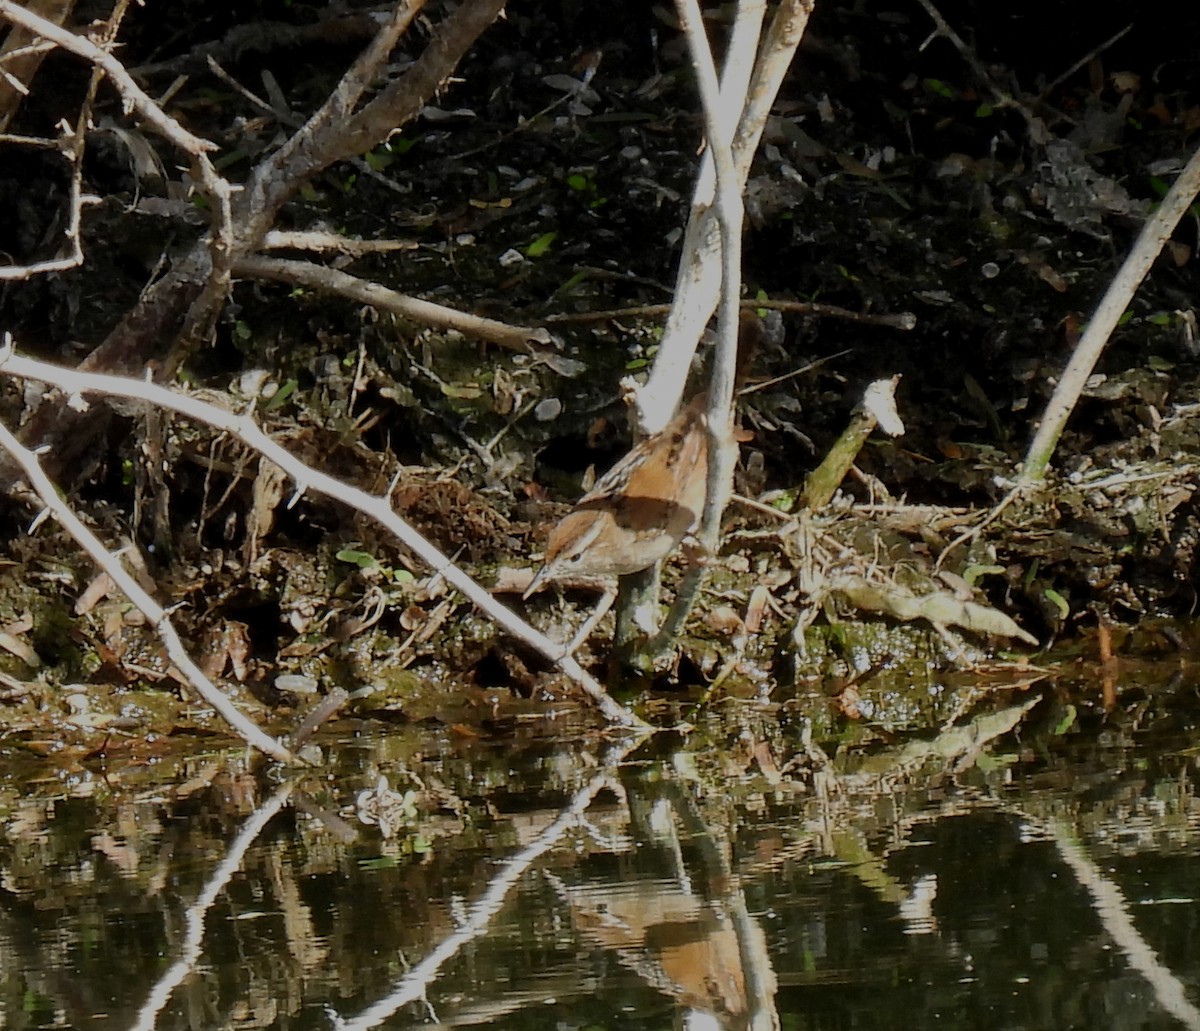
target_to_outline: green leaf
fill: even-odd
[[[1044,589],[1044,597],[1054,605],[1057,610],[1060,617],[1065,620],[1070,615],[1070,608],[1068,603],[1064,597],[1058,592],[1051,588]]]
[[[379,563],[373,555],[356,549],[347,548],[339,550],[334,557],[339,561],[355,565],[363,569],[375,568]]]
[[[576,272],[554,291],[555,296],[568,293],[583,282],[590,278],[590,272],[584,268]]]
[[[990,103],[982,102],[977,108],[975,112],[975,118],[986,118],[991,116],[994,112],[994,108]]]
[[[1022,579],[1022,585],[1024,589],[1028,590],[1031,586],[1036,578],[1039,568],[1040,563],[1038,559],[1034,559],[1030,566],[1025,572]]]
[[[947,99],[953,99],[955,95],[954,91],[941,80],[932,78],[926,78],[924,82],[925,87],[932,92]]]
[[[526,249],[525,254],[527,258],[536,258],[540,257],[546,253],[558,236],[558,231],[550,231],[542,234],[531,243]]]
[[[794,490],[785,492],[771,502],[771,507],[781,511],[789,513],[793,511],[800,497],[800,490]]]
[[[419,142],[419,138],[409,138],[397,134],[390,139],[387,145],[388,149],[394,154],[403,156]]]
[[[294,379],[290,379],[283,384],[266,402],[262,407],[263,412],[270,412],[282,406],[295,392],[298,387],[298,381]]]
[[[590,185],[588,178],[584,175],[579,173],[573,173],[567,176],[566,183],[571,189],[582,192],[587,190]]]
[[[1005,573],[1004,567],[997,565],[991,565],[975,564],[967,567],[962,574],[964,579],[968,585],[974,586],[981,577],[988,575],[997,575]]]
[[[1075,724],[1077,717],[1077,710],[1073,704],[1068,704],[1059,722],[1053,730],[1054,736],[1060,736],[1064,734]]]
[[[394,157],[390,154],[382,150],[376,150],[365,153],[364,158],[370,168],[376,172],[382,172],[394,161]]]

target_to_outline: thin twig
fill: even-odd
[[[1044,100],[1050,96],[1056,88],[1072,76],[1101,53],[1110,48],[1132,29],[1134,23],[1129,23],[1106,40],[1090,50],[1081,57],[1059,76],[1046,85],[1039,96],[1039,100]]]
[[[981,521],[964,531],[947,544],[936,560],[933,572],[938,572],[942,567],[946,559],[952,551],[979,536],[985,528],[995,521],[1021,494],[1020,486],[1010,490],[988,513]]]
[[[1161,203],[1145,223],[1126,259],[1106,290],[1063,372],[1043,415],[1037,432],[1027,451],[1018,486],[1027,487],[1041,480],[1064,428],[1104,347],[1153,264],[1200,190],[1200,151],[1198,147]]]
[[[756,300],[740,300],[740,309],[762,309],[847,320],[862,324],[911,331],[918,321],[913,313],[875,314],[854,311],[825,303],[779,300]],[[552,313],[541,320],[549,324],[580,323],[638,317],[651,317],[669,315],[674,305],[666,303],[655,303],[619,308],[580,312]]]
[[[1016,107],[1029,118],[1030,114],[1029,109],[996,83],[975,53],[958,34],[930,0],[918,0],[936,26],[936,31],[930,38],[940,35],[945,38],[958,50],[960,55],[972,70],[981,84],[990,89],[996,107]]]
[[[353,256],[411,250],[417,250],[420,246],[416,241],[389,239],[368,240],[357,237],[348,237],[328,232],[271,230],[262,240],[261,247],[265,250],[287,249],[317,251],[332,251]]]
[[[235,274],[278,281],[328,292],[442,329],[454,330],[510,350],[528,352],[530,342],[548,343],[550,338],[546,329],[516,326],[463,312],[394,291],[380,285],[322,265],[295,260],[247,256],[234,261]]]
[[[218,149],[217,145],[187,131],[179,122],[165,114],[159,105],[141,89],[118,60],[109,52],[100,48],[88,38],[71,32],[36,14],[12,0],[0,0],[0,15],[8,20],[103,69],[124,100],[128,102],[149,125],[180,149],[190,154],[200,154]]]

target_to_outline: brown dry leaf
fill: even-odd
[[[108,597],[116,590],[114,583],[107,573],[102,572],[94,576],[77,599],[74,608],[74,615],[85,615],[92,611],[96,604]]]
[[[400,616],[400,625],[406,632],[411,632],[424,624],[427,618],[427,614],[421,606],[417,605],[410,605],[404,609]]]
[[[494,375],[492,390],[493,396],[493,410],[498,414],[505,416],[511,414],[515,407],[517,393],[512,376],[502,368],[496,368]]]
[[[248,626],[243,623],[231,621],[226,627],[225,641],[234,677],[239,683],[244,683],[247,677],[248,669],[248,661],[251,649]]]
[[[947,592],[937,591],[916,595],[894,584],[873,583],[860,576],[844,575],[832,579],[830,587],[846,597],[857,609],[884,613],[903,622],[923,619],[937,626],[955,626],[980,633],[1003,637],[1015,638],[1035,647],[1040,642],[1003,613],[986,605],[959,599]]]
[[[770,598],[770,594],[766,586],[759,584],[753,589],[744,619],[745,630],[750,634],[757,634],[761,628]]]
[[[783,778],[778,765],[775,761],[769,744],[764,741],[757,741],[753,749],[753,757],[765,779],[772,785],[779,784]]]
[[[1141,77],[1134,71],[1118,71],[1112,73],[1109,78],[1114,90],[1119,94],[1136,93],[1141,87]]]
[[[1181,267],[1187,264],[1190,260],[1192,255],[1192,251],[1191,247],[1184,243],[1173,240],[1168,240],[1166,246],[1169,256],[1176,267]]]
[[[41,660],[31,645],[17,636],[5,631],[0,631],[0,648],[15,656],[30,668],[37,668],[41,666]]]
[[[219,627],[211,628],[204,634],[199,651],[202,656],[199,665],[207,677],[214,680],[222,675],[227,666],[231,666],[234,678],[243,683],[247,674],[247,662],[250,652],[249,630],[246,624],[231,619]]]
[[[732,635],[740,631],[743,626],[741,618],[737,612],[731,606],[719,606],[708,613],[706,620],[707,624],[714,632],[727,635]]]
[[[965,452],[961,446],[948,438],[943,437],[937,440],[936,445],[939,452],[947,459],[960,460],[965,457]]]
[[[1147,107],[1147,114],[1153,117],[1163,126],[1170,126],[1173,122],[1173,118],[1169,107],[1164,97],[1158,95],[1152,105]]]
[[[596,418],[590,425],[587,432],[586,439],[588,448],[593,449],[597,447],[602,437],[608,429],[609,422],[606,417],[601,416]]]
[[[275,513],[283,498],[287,477],[282,469],[261,457],[252,487],[252,504],[246,518],[245,564],[251,568],[257,560],[261,541],[274,525]]]
[[[852,719],[859,719],[863,716],[860,708],[861,696],[857,688],[852,685],[847,687],[839,693],[836,700],[839,708],[843,714]]]
[[[5,632],[14,635],[21,635],[26,633],[34,627],[34,621],[31,613],[27,611],[1,629]]]

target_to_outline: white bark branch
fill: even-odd
[[[1019,485],[1025,487],[1041,480],[1068,419],[1104,347],[1171,234],[1200,191],[1200,149],[1197,149],[1157,209],[1144,225],[1132,249],[1106,291],[1073,353],[1047,406],[1036,434],[1026,454]]]
[[[404,295],[380,285],[331,268],[301,261],[250,256],[234,261],[233,270],[236,274],[297,284],[340,296],[432,326],[456,331],[510,350],[527,352],[531,341],[549,343],[549,333],[544,329],[511,325],[464,312],[408,295]]]
[[[675,287],[675,302],[664,332],[658,358],[647,382],[637,393],[638,420],[642,431],[649,434],[660,430],[673,416],[683,392],[690,363],[703,330],[715,308],[721,277],[717,219],[711,203],[714,194],[715,176],[707,155],[696,187]],[[812,12],[815,0],[784,0],[777,8],[751,78],[748,97],[741,70],[749,49],[751,57],[758,42],[756,20],[762,21],[761,0],[742,0],[737,13],[741,26],[734,26],[721,85],[721,107],[740,104],[741,112],[732,147],[741,193],[768,114]]]

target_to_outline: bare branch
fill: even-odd
[[[64,151],[71,164],[71,174],[67,205],[68,213],[64,235],[69,242],[70,250],[67,255],[21,265],[0,265],[0,282],[25,280],[41,274],[75,268],[82,264],[83,254],[80,238],[82,209],[84,200],[82,193],[82,161],[84,141],[83,133],[91,105],[85,105],[84,115],[80,118],[74,130],[64,125],[59,149]],[[94,204],[95,198],[89,198]]]
[[[413,240],[380,239],[370,240],[357,237],[347,237],[332,232],[271,230],[263,239],[261,247],[265,250],[289,249],[322,252],[329,251],[356,257],[369,254],[416,250],[420,245]]]
[[[395,292],[376,283],[360,279],[338,270],[300,261],[249,256],[234,263],[234,271],[239,275],[270,279],[325,291],[440,328],[455,330],[511,350],[527,352],[531,341],[549,342],[549,333],[544,329],[515,326],[451,309],[438,304]]]
[[[377,139],[358,138],[348,143],[347,122],[328,113],[299,132],[280,150],[257,165],[235,203],[210,173],[207,156],[202,153],[195,163],[200,180],[215,190],[212,203],[216,228],[209,239],[198,243],[144,293],[137,304],[84,361],[84,368],[133,372],[161,351],[163,340],[180,340],[171,362],[164,363],[164,372],[210,331],[225,301],[229,265],[251,251],[272,227],[278,211],[302,184],[347,153],[366,151],[413,116],[450,74],[465,50],[502,7],[502,0],[467,0],[434,29],[432,41],[418,60],[371,105],[380,134]],[[338,99],[330,110],[342,111],[348,98],[360,98],[372,80],[420,3],[400,3],[368,50],[335,89]],[[77,414],[47,408],[35,413],[20,432],[24,440],[51,444],[54,462],[63,462],[73,446],[88,438],[87,422]],[[23,14],[11,0],[1,0],[0,13]],[[0,468],[0,488],[12,471]],[[385,96],[394,104],[390,109],[377,106]],[[79,40],[67,33],[67,43]]]
[[[0,46],[0,95],[0,133],[7,129],[20,108],[21,102],[29,93],[28,86],[32,81],[46,53],[54,49],[52,45],[35,39],[34,34],[19,28],[13,28]],[[54,0],[50,2],[36,1],[26,5],[33,8],[40,14],[48,15],[55,25],[61,25],[70,14],[75,0]]]
[[[704,29],[698,0],[677,0],[676,7],[687,40],[701,95],[710,154],[716,171],[715,213],[720,230],[721,274],[717,348],[710,379],[707,415],[707,475],[705,500],[699,535],[700,543],[709,556],[715,555],[720,539],[722,517],[731,493],[738,450],[733,438],[734,383],[738,344],[743,209],[741,196],[742,186],[733,158],[732,140],[744,97],[720,110],[724,101]],[[663,626],[650,650],[660,650],[675,639],[693,609],[706,575],[706,566],[695,562],[686,574]],[[749,0],[761,22],[762,6],[759,0]]]
[[[907,331],[913,330],[917,324],[916,316],[909,311],[890,314],[876,314],[852,311],[838,306],[824,303],[769,299],[765,300],[754,299],[739,302],[742,309],[763,309],[799,313],[810,316],[842,319],[865,325],[879,326]],[[550,313],[541,320],[550,324],[595,322],[642,316],[666,316],[672,311],[672,303],[633,305],[612,309],[598,309],[580,312]]]
[[[1037,433],[1026,454],[1019,485],[1025,487],[1041,480],[1063,430],[1105,345],[1136,292],[1177,225],[1200,191],[1200,148],[1198,148],[1152,216],[1146,221],[1133,247],[1099,303],[1070,359],[1048,404]]]
[[[233,222],[231,200],[233,186],[217,173],[208,156],[218,145],[194,135],[168,114],[139,87],[120,62],[107,50],[86,37],[70,32],[8,0],[0,0],[0,16],[21,27],[88,61],[107,76],[128,106],[137,111],[147,124],[175,146],[192,157],[192,167],[201,186],[211,203],[213,214],[213,231],[208,243],[211,254],[211,267],[198,302],[193,305],[188,327],[196,337],[203,335],[216,316],[216,310],[226,297],[230,280],[228,267],[234,248]],[[118,18],[125,8],[124,3],[118,6]],[[93,79],[92,92],[97,84]]]
[[[192,134],[174,119],[168,116],[137,84],[117,59],[87,38],[65,30],[51,22],[34,14],[12,0],[0,0],[0,16],[36,35],[41,37],[103,69],[122,96],[159,134],[187,153],[198,155],[217,149],[217,145]]]
[[[246,217],[248,240],[255,243],[268,228],[280,206],[298,186],[333,163],[364,153],[414,118],[451,73],[471,45],[502,11],[505,0],[466,0],[438,26],[422,55],[396,80],[355,115],[352,110],[424,0],[408,0],[399,4],[391,19],[344,77],[324,106],[283,147],[257,167],[250,178],[238,210]]]
[[[704,326],[712,315],[719,287],[718,224],[711,203],[715,181],[707,154],[694,195],[675,287],[675,305],[667,324],[658,356],[648,382],[637,393],[639,424],[644,432],[652,433],[664,426],[678,406],[690,364]],[[806,26],[815,0],[783,0],[776,10],[751,81],[733,143],[733,157],[738,170],[739,188],[743,187],[768,114]],[[743,0],[750,8],[745,17],[752,18],[756,0]],[[722,80],[723,94],[730,74],[728,68]],[[739,19],[744,15],[739,6]]]

